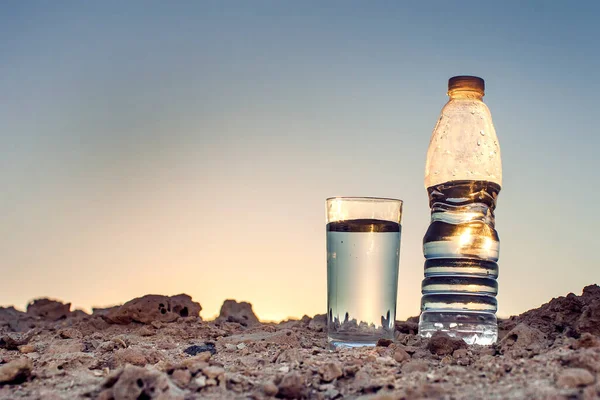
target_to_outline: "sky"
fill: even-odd
[[[203,305],[202,317],[213,318],[226,298],[250,301],[261,320],[274,320],[326,312],[325,199],[332,196],[378,196],[404,199],[397,317],[418,315],[423,267],[422,240],[430,219],[424,182],[425,154],[433,127],[446,100],[447,78],[468,73],[486,79],[486,102],[492,113],[503,157],[503,187],[497,204],[496,227],[501,238],[498,316],[514,315],[600,280],[600,266],[593,250],[597,240],[600,156],[598,123],[600,71],[600,4],[596,2],[452,2],[340,1],[324,2],[230,1],[31,2],[2,2],[0,10],[0,304],[24,308],[28,301],[45,296],[71,302],[74,308],[114,305],[148,293],[172,295],[186,292]]]

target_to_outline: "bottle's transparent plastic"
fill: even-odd
[[[425,174],[425,186],[428,192],[431,211],[431,223],[423,241],[425,259],[425,278],[422,284],[421,316],[419,326],[419,335],[428,337],[438,330],[445,331],[452,336],[460,337],[469,343],[486,344],[494,343],[497,338],[496,303],[499,247],[499,238],[495,229],[494,210],[502,182],[502,172],[500,150],[489,108],[483,103],[484,83],[481,78],[466,76],[450,78],[448,94],[450,99],[443,109],[433,132],[428,150]]]

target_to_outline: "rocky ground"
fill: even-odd
[[[500,341],[492,347],[466,346],[464,342],[440,334],[426,341],[416,336],[416,319],[396,322],[396,342],[380,342],[377,347],[329,352],[326,346],[324,315],[276,324],[261,324],[249,304],[226,300],[217,321],[203,321],[198,317],[201,306],[186,295],[169,297],[149,295],[110,309],[95,309],[92,316],[80,311],[70,311],[70,305],[41,298],[30,304],[26,312],[0,307],[0,399],[189,399],[237,399],[298,398],[321,399],[357,398],[366,399],[403,399],[436,398],[444,399],[501,398],[589,399],[600,398],[600,286],[585,287],[582,296],[570,295],[554,299],[539,308],[500,322]]]

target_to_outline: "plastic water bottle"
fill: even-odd
[[[443,331],[454,337],[460,337],[470,344],[492,345],[497,339],[496,299],[498,270],[499,239],[495,226],[494,212],[497,198],[502,182],[502,173],[500,149],[489,109],[482,101],[484,94],[484,82],[481,78],[470,76],[457,76],[450,79],[448,85],[449,101],[443,108],[433,132],[428,150],[425,174],[425,185],[428,193],[431,212],[431,222],[423,240],[423,249],[425,261],[419,329],[419,335],[429,337],[436,331]]]

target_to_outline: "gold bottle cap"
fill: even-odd
[[[483,96],[485,89],[485,83],[483,79],[479,77],[473,76],[454,76],[449,79],[448,84],[448,91],[450,92],[456,90],[471,90],[480,92]]]

